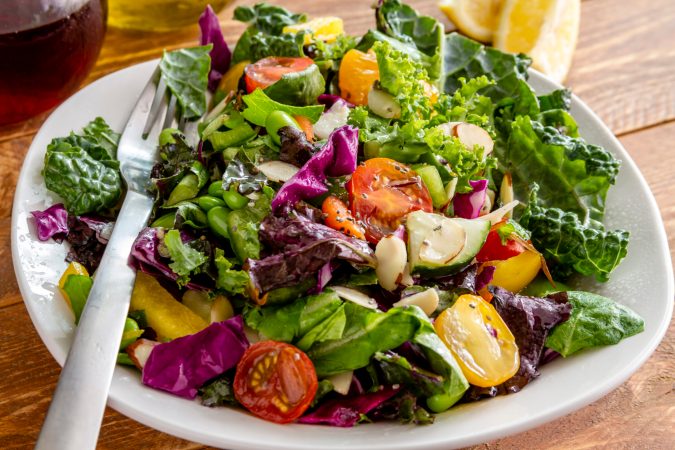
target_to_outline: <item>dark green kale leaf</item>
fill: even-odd
[[[469,79],[485,75],[496,83],[485,88],[482,93],[496,101],[515,96],[519,89],[519,80],[527,80],[527,70],[531,63],[530,58],[523,54],[516,55],[505,53],[490,47],[486,47],[477,42],[453,32],[445,36],[444,65],[444,75],[445,79],[443,85],[445,92],[452,93],[460,87],[460,78]]]
[[[247,6],[238,6],[234,12],[234,19],[248,24],[257,30],[266,34],[276,35],[282,33],[284,27],[304,22],[308,19],[305,14],[295,14],[282,7],[277,6],[264,3],[258,3],[251,7]]]
[[[548,208],[539,205],[536,197],[537,189],[535,185],[526,210],[520,218],[520,224],[530,231],[532,242],[548,261],[554,264],[552,268],[554,275],[563,279],[569,277],[574,270],[583,275],[594,275],[598,281],[607,281],[610,274],[626,255],[630,232],[623,230],[606,231],[601,223],[593,222],[586,224],[581,222],[576,214],[572,212],[566,212],[558,208]]]
[[[556,326],[549,334],[545,346],[556,351],[565,357],[585,348],[615,344],[623,339],[644,331],[644,321],[640,316],[630,309],[609,299],[599,295],[580,291],[570,291],[551,295],[551,297],[569,301],[572,306],[572,312],[568,320]]]
[[[159,65],[162,78],[171,92],[176,98],[179,106],[182,118],[189,119],[195,119],[200,117],[206,112],[206,92],[208,85],[208,75],[210,70],[211,60],[209,55],[212,45],[175,50],[170,52],[165,51]]]

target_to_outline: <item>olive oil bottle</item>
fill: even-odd
[[[188,25],[196,24],[200,15],[204,10],[209,3],[217,13],[232,0],[108,0],[109,10],[109,25],[114,27],[150,31],[167,31]]]

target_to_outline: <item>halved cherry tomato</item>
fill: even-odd
[[[309,357],[303,352],[292,345],[274,341],[262,341],[252,345],[246,351],[237,365],[234,383],[235,398],[248,410],[261,418],[278,423],[289,423],[300,417],[310,405],[316,393],[318,386],[316,371]]]
[[[518,371],[520,364],[519,350],[513,335],[493,306],[477,295],[466,294],[459,297],[451,307],[443,311],[435,320],[434,327],[437,333],[456,358],[458,363],[469,383],[482,387],[489,387],[498,385],[510,378]]]
[[[305,57],[267,57],[247,66],[244,70],[247,92],[251,93],[257,88],[265,89],[267,87],[278,81],[284,74],[302,71],[314,63],[312,59]]]
[[[338,82],[342,98],[356,105],[366,105],[368,101],[368,92],[375,81],[379,79],[379,71],[376,55],[372,52],[365,53],[355,49],[350,49],[344,56],[340,65]]]
[[[356,223],[349,208],[341,200],[334,196],[328,196],[324,201],[322,205],[322,211],[326,217],[324,221],[326,225],[347,235],[361,239],[365,239],[364,230],[362,226]]]
[[[366,239],[373,243],[377,243],[381,238],[397,229],[405,215],[416,210],[433,211],[432,202],[429,192],[419,176],[410,167],[389,158],[373,158],[366,161],[357,167],[346,187],[349,194],[351,210],[356,221],[364,226]]]
[[[501,237],[498,232],[498,229],[504,224],[503,222],[493,226],[487,237],[486,241],[476,257],[477,262],[505,260],[523,253],[526,249],[522,244],[512,239],[507,239],[505,243],[502,243]]]

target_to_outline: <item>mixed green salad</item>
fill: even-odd
[[[150,223],[136,239],[129,262],[139,271],[117,362],[139,368],[145,385],[214,406],[239,406],[266,420],[347,426],[384,419],[423,424],[455,404],[518,392],[538,376],[540,366],[560,355],[566,357],[590,347],[613,344],[644,329],[643,319],[627,308],[597,294],[570,289],[576,276],[590,276],[604,283],[627,253],[629,232],[604,228],[605,196],[618,175],[620,162],[603,148],[584,142],[569,111],[570,92],[562,89],[538,96],[527,83],[529,57],[499,52],[455,33],[445,34],[443,24],[396,0],[381,0],[375,7],[375,27],[362,36],[346,36],[340,18],[312,18],[266,4],[235,8],[235,18],[249,25],[231,52],[210,6],[200,18],[201,46],[164,53],[159,69],[186,120],[200,120],[197,146],[176,129],[165,129],[159,137],[159,159],[152,171],[152,190],[157,199]],[[39,240],[67,240],[69,266],[58,285],[78,320],[125,191],[115,153],[120,135],[98,117],[81,131],[52,141],[46,151],[43,174],[47,188],[60,196],[64,202],[34,213]]]

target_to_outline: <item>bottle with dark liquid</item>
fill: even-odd
[[[0,5],[0,125],[18,122],[36,115],[57,105],[75,91],[90,71],[100,51],[106,28],[107,0],[1,0]]]

